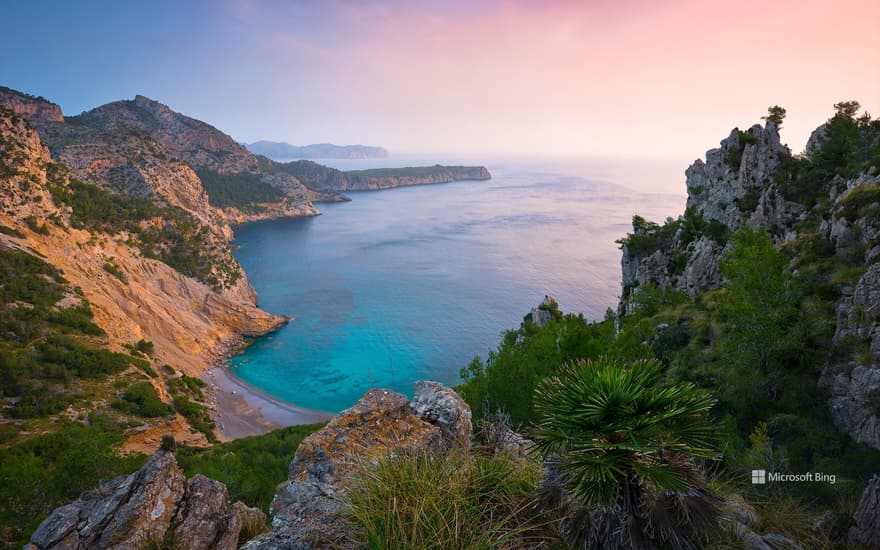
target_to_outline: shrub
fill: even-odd
[[[323,424],[286,427],[260,436],[248,437],[206,448],[187,447],[182,445],[178,447],[177,461],[188,477],[199,473],[227,484],[230,501],[241,500],[247,504],[267,510],[273,497],[276,486],[287,479],[289,464],[298,445],[307,436],[323,427]]]
[[[142,382],[133,385],[124,392],[121,397],[121,401],[114,401],[113,407],[124,412],[147,418],[166,416],[175,413],[171,406],[161,401],[154,387],[148,382]]]
[[[651,540],[679,546],[685,541],[693,540],[716,528],[721,500],[705,484],[695,459],[712,457],[714,453],[714,429],[707,418],[714,401],[708,394],[687,383],[662,384],[662,367],[657,361],[643,361],[630,364],[607,358],[570,364],[540,384],[535,393],[536,427],[533,434],[537,449],[549,459],[549,469],[542,492],[544,503],[564,516],[561,532],[571,545],[588,539],[593,544],[611,544],[613,540],[628,546]]]

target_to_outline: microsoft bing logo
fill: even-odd
[[[766,484],[767,481],[766,476],[766,470],[760,469],[762,470],[751,470],[751,484]]]

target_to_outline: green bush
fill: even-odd
[[[35,528],[54,508],[73,501],[85,491],[90,490],[118,475],[134,471],[143,464],[145,457],[139,454],[120,456],[115,449],[124,437],[121,427],[96,414],[91,416],[87,425],[67,422],[59,424],[56,431],[37,435],[0,449],[0,543],[10,547],[21,547]]]
[[[304,438],[321,428],[321,424],[288,427],[259,436],[248,437],[206,448],[198,448],[179,446],[177,456],[178,463],[189,477],[198,473],[225,483],[229,491],[230,500],[241,500],[251,506],[255,506],[267,511],[277,485],[288,478],[288,468],[297,447]]]
[[[124,412],[146,418],[152,418],[172,415],[175,411],[171,406],[161,401],[153,385],[148,382],[140,382],[129,387],[121,396],[121,400],[114,401],[113,407]]]

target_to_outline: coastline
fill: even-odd
[[[211,415],[217,426],[216,433],[220,441],[228,441],[245,437],[265,434],[270,431],[289,426],[325,422],[334,415],[301,408],[276,399],[249,385],[237,377],[224,365],[216,365],[200,376],[205,381]]]

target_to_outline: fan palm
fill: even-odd
[[[694,534],[713,528],[717,522],[720,499],[707,488],[695,459],[714,457],[714,430],[707,416],[714,402],[708,394],[687,383],[663,384],[661,365],[655,361],[642,361],[629,364],[604,357],[595,361],[581,361],[565,366],[538,386],[535,393],[536,427],[533,434],[536,448],[546,457],[543,502],[563,513],[560,532],[574,547],[651,547],[654,541],[666,543],[678,548],[690,547]]]

